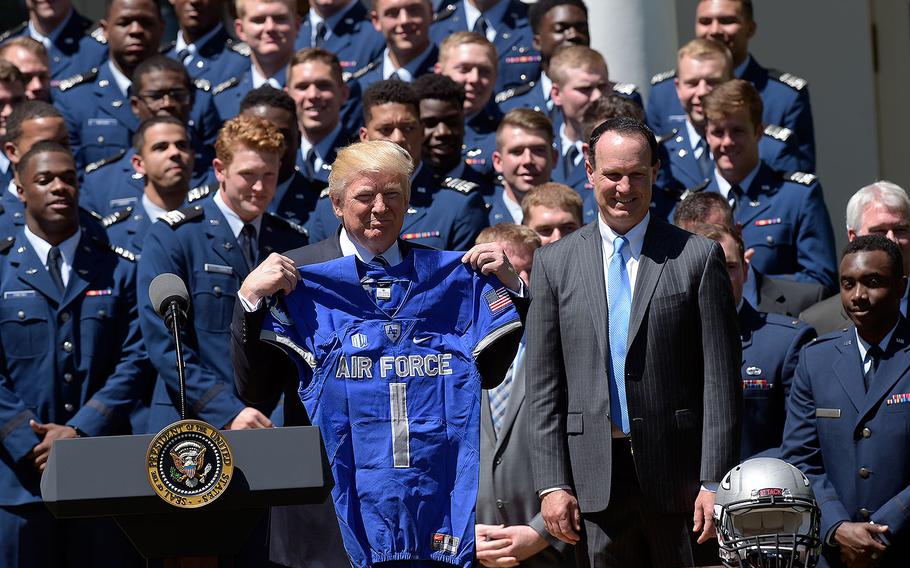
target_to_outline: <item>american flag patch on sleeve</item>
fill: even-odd
[[[484,298],[493,315],[513,304],[508,291],[507,291],[505,287],[498,287],[500,288],[490,290],[484,294]]]

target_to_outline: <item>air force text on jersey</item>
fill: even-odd
[[[380,378],[432,377],[449,375],[453,374],[451,363],[453,353],[435,353],[437,354],[415,355],[383,356],[379,358],[378,370]],[[339,359],[335,377],[347,379],[373,379],[373,373],[374,361],[368,357],[352,355],[349,361],[347,356],[342,355]]]

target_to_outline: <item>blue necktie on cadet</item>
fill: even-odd
[[[613,251],[608,269],[608,302],[609,338],[611,362],[610,373],[610,409],[613,423],[628,435],[630,431],[625,382],[625,367],[629,322],[631,307],[631,290],[629,277],[622,252],[624,247],[628,242],[624,236],[617,236],[613,242]]]

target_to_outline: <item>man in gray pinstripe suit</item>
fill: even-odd
[[[659,167],[653,133],[636,120],[616,117],[603,123],[592,132],[586,165],[600,210],[598,220],[536,253],[532,275],[533,300],[528,323],[527,378],[533,472],[547,531],[564,542],[577,543],[580,565],[593,567],[686,566],[693,564],[687,521],[692,518],[701,543],[713,535],[712,513],[716,483],[738,461],[741,402],[740,364],[741,352],[733,298],[720,246],[649,215],[651,188]]]

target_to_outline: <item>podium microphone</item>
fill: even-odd
[[[155,277],[150,283],[148,292],[151,303],[157,313],[164,318],[165,323],[172,335],[176,350],[176,361],[179,383],[180,405],[180,414],[181,420],[186,419],[186,401],[185,368],[180,339],[180,328],[186,321],[190,303],[186,285],[180,277],[171,273],[162,273]]]

